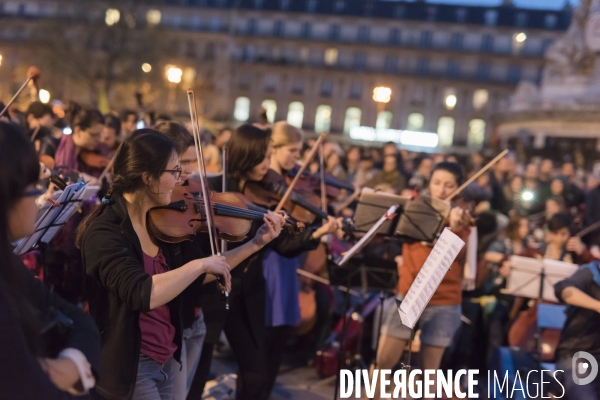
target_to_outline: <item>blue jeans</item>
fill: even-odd
[[[185,400],[189,391],[197,369],[202,351],[204,340],[206,336],[206,325],[205,325],[202,311],[200,311],[198,317],[191,326],[183,331],[183,336],[181,352],[181,368],[175,368],[174,375],[174,380],[173,400]]]
[[[171,357],[164,365],[145,355],[141,354],[139,358],[138,369],[135,388],[132,400],[173,400],[173,370],[177,368],[176,361]]]
[[[570,400],[598,400],[600,397],[600,373],[590,384],[581,385],[577,385],[573,379],[572,362],[572,357],[558,359],[556,366],[556,370],[564,370],[564,373],[557,373],[557,378],[561,379],[564,386],[566,394]]]

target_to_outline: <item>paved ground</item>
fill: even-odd
[[[279,375],[272,395],[271,400],[318,400],[333,399],[335,379],[321,380],[316,375],[314,368],[304,367],[293,367],[284,365],[281,370]],[[215,356],[211,368],[211,372],[217,375],[236,372],[236,366],[234,361],[231,357]]]

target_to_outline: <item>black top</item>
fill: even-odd
[[[19,319],[12,306],[14,302],[4,282],[0,282],[0,399],[14,400],[24,399],[85,399],[89,396],[73,396],[66,392],[60,390],[53,384],[48,376],[41,368],[36,358],[31,352],[20,324]],[[86,357],[92,366],[92,371],[97,377],[100,355],[100,340],[98,330],[90,317],[84,314],[81,309],[67,302],[51,291],[40,281],[15,257],[15,262],[20,264],[18,280],[20,284],[18,290],[27,298],[34,309],[42,313],[47,313],[51,307],[60,311],[73,321],[73,327],[65,339],[64,348],[74,348],[80,350]]]
[[[557,351],[558,358],[569,358],[579,351],[585,351],[596,356],[600,356],[600,334],[600,314],[596,311],[569,305],[566,310],[567,318],[565,325],[562,331]],[[571,286],[577,288],[596,300],[600,300],[600,287],[599,283],[600,277],[599,262],[595,262],[581,266],[577,272],[570,277],[560,282],[555,285],[555,293],[557,298],[562,300],[562,291],[566,288]]]
[[[253,335],[253,340],[258,341],[264,338],[265,322],[265,313],[266,291],[263,273],[263,261],[264,251],[269,248],[286,257],[295,257],[306,251],[315,249],[321,241],[311,239],[314,228],[308,228],[299,234],[293,237],[284,229],[279,236],[262,249],[249,257],[232,270],[232,288],[230,302],[231,310],[242,303],[244,308],[243,312],[249,317],[245,320],[250,324]],[[210,294],[205,294],[202,306],[207,330],[206,343],[216,343],[224,325],[227,313],[223,312],[223,303],[220,299],[220,294],[213,290]],[[257,231],[263,223],[262,221],[254,221],[251,229],[244,241],[236,243],[229,243],[229,248],[234,248],[243,244],[254,237]],[[221,176],[208,179],[210,188],[216,192],[221,192],[222,185]],[[228,183],[228,192],[239,192],[239,186],[237,181],[231,179]]]
[[[90,304],[90,311],[100,330],[102,345],[100,365],[100,377],[95,390],[101,396],[112,399],[128,399],[134,394],[141,340],[141,331],[139,325],[139,313],[149,311],[152,279],[144,270],[142,248],[128,215],[122,198],[117,198],[116,203],[106,206],[101,214],[94,220],[85,233],[81,249],[86,273],[86,290]],[[177,268],[191,260],[204,257],[201,249],[192,242],[185,242],[178,244],[159,244],[170,269]],[[178,296],[168,303],[171,321],[176,330],[174,342],[178,347],[173,357],[179,362],[181,352],[182,332],[182,296]],[[189,285],[184,294],[200,293],[204,274]]]

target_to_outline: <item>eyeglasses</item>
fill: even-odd
[[[26,191],[23,195],[23,197],[37,197],[43,194],[44,193],[42,190],[35,188],[37,189],[33,189]]]
[[[172,174],[175,178],[177,180],[179,180],[180,177],[182,172],[182,168],[180,167],[178,167],[171,170],[165,170],[162,172],[168,172]]]

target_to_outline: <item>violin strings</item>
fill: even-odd
[[[216,212],[228,216],[244,218],[247,217],[255,219],[262,219],[265,214],[257,211],[247,210],[239,207],[221,204],[214,204],[213,206]],[[204,205],[204,200],[197,200],[197,203]]]

